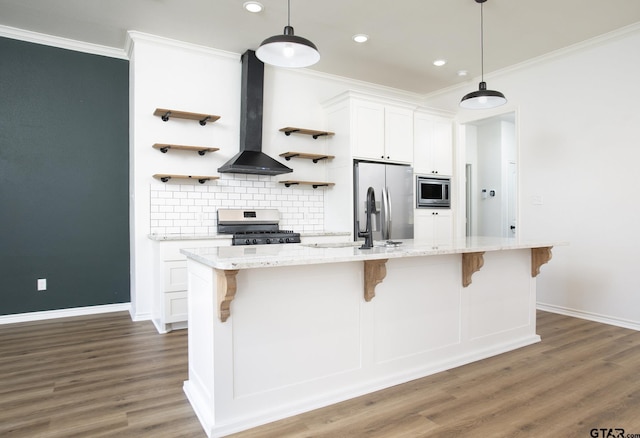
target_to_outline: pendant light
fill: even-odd
[[[284,28],[284,34],[273,36],[264,40],[260,46],[256,51],[256,56],[264,63],[280,67],[294,67],[292,68],[306,67],[314,64],[319,61],[320,55],[315,45],[310,41],[305,38],[294,35],[294,29],[290,24],[290,0],[288,0],[288,24]]]
[[[462,99],[460,103],[460,107],[467,109],[488,109],[497,107],[506,103],[507,101],[505,97],[501,92],[487,89],[484,80],[484,58],[483,23],[483,4],[487,0],[474,0],[478,3],[480,3],[481,13],[481,81],[479,84],[479,90],[466,94]]]

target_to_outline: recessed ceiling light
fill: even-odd
[[[458,76],[461,77],[467,76],[468,73],[467,70],[459,70],[457,73]]]
[[[433,65],[440,67],[441,66],[445,65],[447,61],[443,59],[438,59],[434,61],[433,60]]]
[[[256,1],[248,1],[243,4],[243,7],[248,11],[253,13],[257,13],[261,12],[264,8],[264,6],[260,3]]]
[[[363,43],[369,40],[369,36],[365,34],[357,34],[352,37],[355,42],[359,43]]]

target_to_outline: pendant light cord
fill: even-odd
[[[483,50],[484,44],[484,37],[483,20],[483,3],[480,3],[481,7],[481,81],[484,82],[484,49]]]
[[[290,26],[290,0],[288,0],[288,26]]]

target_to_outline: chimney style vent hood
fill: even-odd
[[[237,173],[267,175],[276,175],[293,172],[293,170],[262,152],[262,127],[263,105],[264,71],[264,64],[256,56],[254,50],[247,50],[242,56],[241,103],[240,134],[240,152],[217,170],[221,173]]]

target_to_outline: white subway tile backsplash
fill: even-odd
[[[218,208],[274,208],[280,211],[280,227],[303,233],[308,232],[322,232],[324,220],[324,192],[329,189],[305,187],[286,187],[269,176],[234,174],[223,174],[220,179],[201,184],[196,181],[181,183],[172,182],[152,184],[150,188],[150,232],[157,234],[174,234],[193,235],[216,234],[217,218],[216,212]]]

